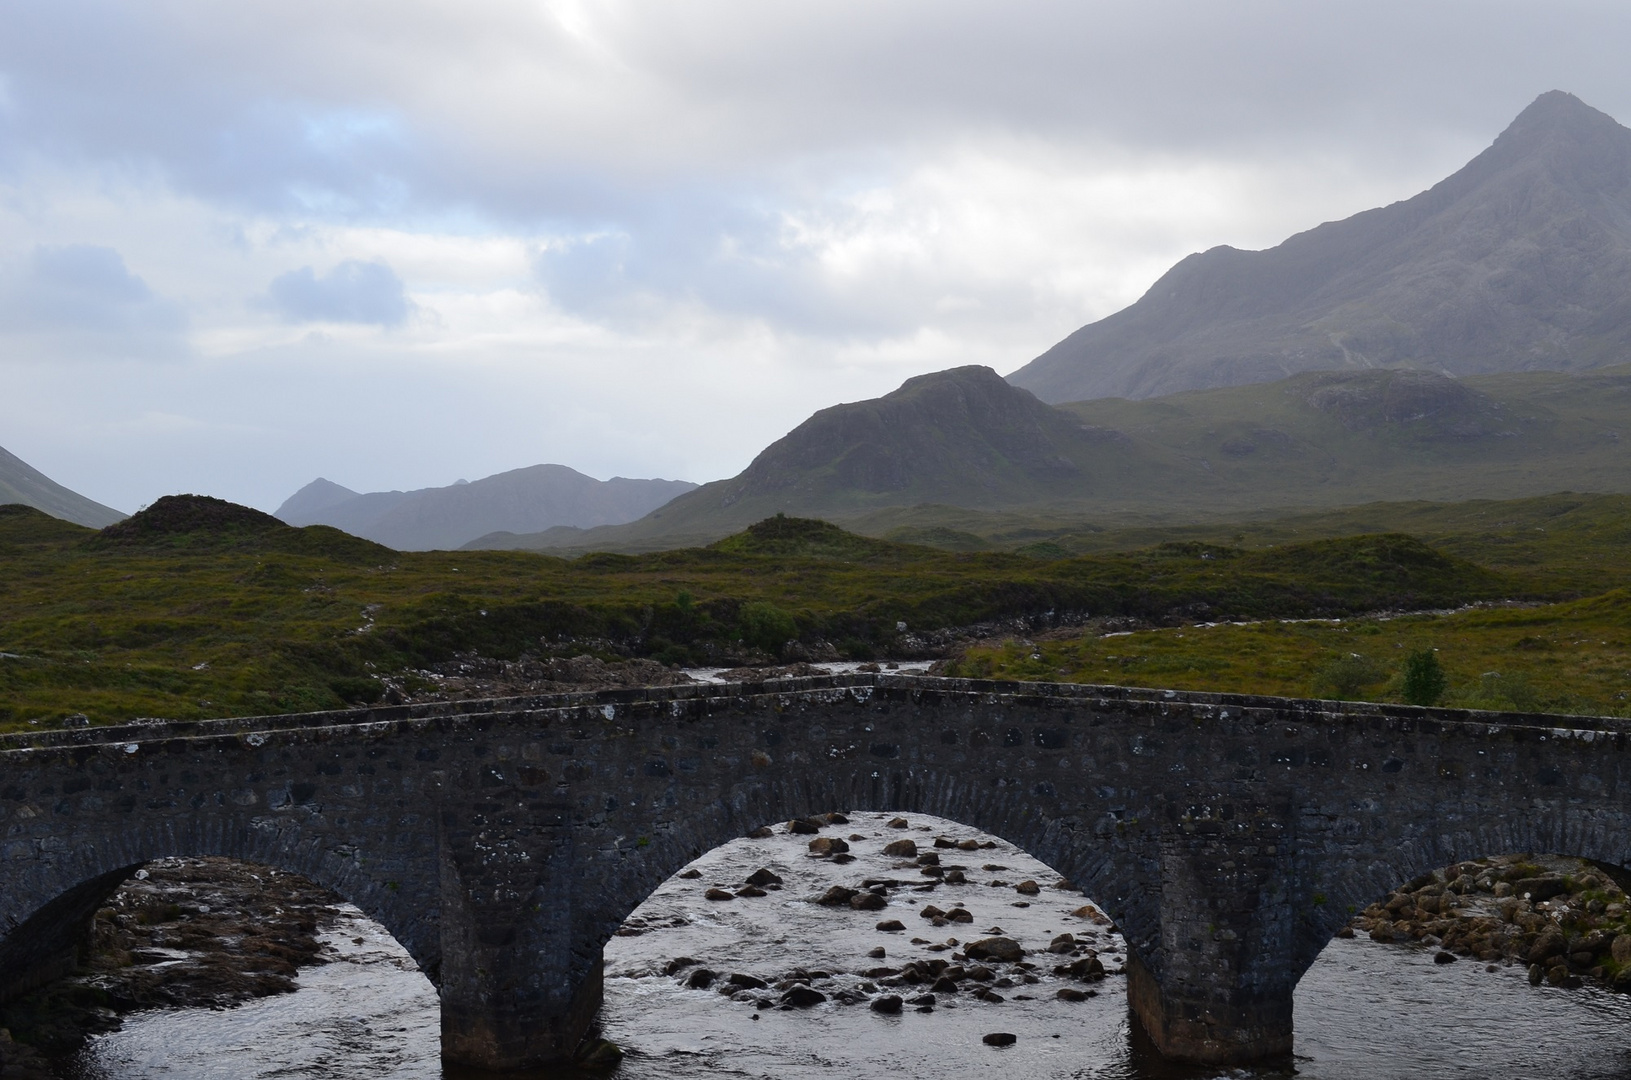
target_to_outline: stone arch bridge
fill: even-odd
[[[764,823],[836,809],[926,812],[1004,836],[1057,868],[1114,916],[1128,940],[1130,1007],[1161,1052],[1182,1060],[1222,1063],[1274,1058],[1291,1051],[1293,987],[1351,912],[1428,869],[1464,858],[1522,851],[1558,852],[1631,865],[1631,726],[1621,722],[1189,693],[862,674],[725,686],[693,686],[202,722],[159,722],[0,737],[0,1001],[62,971],[92,914],[142,862],[167,855],[224,855],[300,872],[342,894],[394,934],[440,990],[444,1061],[493,1070],[526,1068],[571,1054],[599,1004],[602,947],[630,911],[685,862]]]

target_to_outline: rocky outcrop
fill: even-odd
[[[1440,951],[1435,958],[1447,963],[1459,956],[1485,961],[1526,964],[1531,983],[1578,988],[1586,978],[1631,992],[1631,911],[1625,891],[1609,871],[1583,860],[1539,855],[1520,855],[1457,863],[1418,878],[1363,911],[1350,927],[1378,942],[1417,943]]]

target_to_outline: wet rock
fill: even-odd
[[[1076,946],[1076,940],[1073,934],[1065,933],[1057,936],[1053,939],[1048,948],[1049,953],[1065,954],[1072,952]]]
[[[673,976],[688,967],[694,966],[699,963],[696,959],[682,956],[669,961],[664,970],[665,975]]]
[[[882,854],[889,857],[906,858],[916,857],[918,853],[917,845],[913,840],[904,838],[886,844],[882,850]]]
[[[909,821],[903,817],[897,817],[890,820],[885,827],[900,829],[904,829],[909,827]]]
[[[964,950],[970,960],[983,960],[1007,963],[1022,960],[1025,955],[1025,950],[1011,938],[999,936],[981,939],[968,944]]]
[[[1527,899],[1532,903],[1536,903],[1553,898],[1567,892],[1566,884],[1559,877],[1538,877],[1521,879],[1512,883],[1514,894]]]
[[[943,837],[936,837],[933,843],[934,848],[953,849],[957,848],[957,842],[949,838]]]
[[[709,969],[699,967],[686,978],[685,985],[694,989],[707,989],[717,980],[717,973]]]
[[[748,838],[757,839],[769,838],[775,835],[774,830],[767,826],[760,826],[747,834]]]
[[[883,932],[895,932],[902,931],[906,928],[903,923],[896,919],[890,919],[879,922],[876,926],[876,929]]]
[[[767,896],[766,890],[752,885],[748,885],[736,890],[735,894],[737,897],[750,898],[755,898]]]
[[[815,903],[824,906],[848,906],[850,902],[857,894],[857,890],[835,885],[830,887]]]
[[[1631,934],[1619,934],[1613,940],[1611,947],[1611,955],[1614,961],[1622,966],[1631,964]]]
[[[1002,996],[989,989],[982,988],[975,991],[973,996],[979,1000],[994,1004],[1004,1002],[1006,999]]]
[[[880,946],[869,950],[867,954],[868,958],[882,958],[886,956],[886,950]]]
[[[935,980],[930,988],[935,994],[952,994],[957,992],[958,986],[957,980],[952,974],[948,973],[942,975]]]
[[[1440,965],[1455,963],[1458,958],[1452,953],[1441,950],[1434,955],[1434,963]]]
[[[1091,954],[1075,961],[1068,965],[1063,965],[1055,969],[1055,974],[1064,975],[1083,981],[1098,981],[1106,977],[1106,971],[1102,963],[1096,955]]]
[[[944,884],[953,884],[958,885],[969,884],[964,870],[960,868],[949,868],[945,873],[943,878]]]
[[[889,994],[874,998],[870,1003],[870,1008],[874,1011],[882,1014],[891,1015],[899,1014],[902,1010],[903,1000],[899,995]]]
[[[847,842],[837,837],[817,837],[809,842],[809,850],[812,855],[823,856],[835,855],[848,852],[849,847]]]
[[[783,884],[783,879],[766,868],[760,868],[747,877],[746,883],[753,886],[762,887],[774,884],[778,885]]]
[[[819,833],[822,823],[807,819],[793,819],[787,823],[787,829],[789,833],[806,835]]]
[[[917,863],[921,866],[938,866],[940,862],[939,854],[931,851],[922,853],[917,856]]]
[[[991,969],[983,965],[977,965],[967,970],[967,978],[977,982],[988,982],[995,979],[995,972]]]
[[[828,825],[846,824],[850,823],[850,819],[844,814],[837,812],[833,812],[822,816],[822,820]]]
[[[748,990],[768,989],[769,983],[752,975],[743,973],[732,973],[728,978],[728,983],[735,987]]]
[[[1085,1001],[1092,996],[1096,996],[1096,992],[1090,991],[1084,991],[1068,987],[1058,989],[1055,996],[1060,1000],[1075,1002]]]
[[[888,906],[888,901],[885,895],[871,891],[866,891],[858,894],[850,899],[850,906],[857,910],[880,910]]]
[[[1034,896],[1040,894],[1040,886],[1033,880],[1026,880],[1015,886],[1016,892],[1025,895]]]
[[[734,894],[727,890],[715,887],[711,887],[704,892],[705,899],[712,901],[729,901],[735,899]]]
[[[827,1001],[826,995],[808,986],[802,984],[793,986],[782,995],[781,1001],[796,1008],[808,1008]]]
[[[1011,1033],[1003,1032],[994,1032],[983,1035],[982,1042],[986,1045],[999,1048],[1011,1046],[1017,1043],[1017,1036]]]
[[[1545,976],[1545,970],[1540,964],[1536,963],[1529,966],[1527,974],[1530,985],[1535,986],[1540,985]]]
[[[682,879],[693,880],[701,877],[701,871],[695,868],[689,868],[676,875]]]
[[[1566,939],[1561,931],[1553,929],[1540,935],[1528,952],[1526,959],[1531,964],[1545,964],[1550,958],[1561,955],[1567,947]]]
[[[943,918],[947,913],[933,904],[929,904],[920,909],[919,914],[921,918],[928,919]]]
[[[962,908],[958,907],[946,912],[945,917],[948,922],[957,923],[972,923],[973,919],[972,913]]]

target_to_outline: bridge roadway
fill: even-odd
[[[1160,1051],[1174,1059],[1223,1064],[1275,1058],[1291,1052],[1293,987],[1349,914],[1422,872],[1465,857],[1549,851],[1631,866],[1631,726],[1625,722],[1117,688],[860,674],[724,686],[707,685],[200,722],[157,722],[0,736],[0,1001],[69,968],[92,914],[144,861],[165,856],[223,855],[302,873],[346,897],[396,936],[441,993],[443,1061],[501,1072],[569,1056],[598,1008],[603,943],[655,887],[693,858],[762,824],[834,809],[932,813],[999,835],[1051,864],[1106,909],[1127,936],[1130,1008]]]

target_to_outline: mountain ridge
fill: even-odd
[[[0,504],[14,503],[29,506],[63,520],[93,528],[100,529],[125,519],[127,515],[83,496],[57,483],[4,448],[0,448]]]
[[[616,478],[600,481],[562,465],[543,464],[503,472],[472,482],[408,491],[358,493],[320,477],[302,488],[282,504],[273,515],[290,525],[326,524],[397,550],[454,549],[478,536],[497,531],[538,531],[560,525],[589,527],[629,522],[697,486],[687,481]]]
[[[1076,331],[1007,377],[1051,404],[1102,397],[1146,398],[1186,390],[1269,381],[1305,370],[1410,366],[1461,375],[1537,369],[1571,370],[1631,359],[1631,299],[1617,286],[1631,276],[1631,131],[1568,93],[1552,90],[1538,97],[1483,151],[1457,172],[1411,198],[1317,226],[1260,252],[1219,246],[1182,259],[1131,306]]]
[[[1572,373],[1524,372],[1457,378],[1411,369],[1305,372],[1274,383],[1193,391],[1145,400],[1106,398],[1050,407],[986,369],[962,368],[920,377],[882,398],[824,409],[767,448],[739,476],[705,485],[626,525],[479,537],[465,547],[640,551],[705,544],[776,513],[820,518],[880,536],[904,527],[960,531],[959,518],[993,515],[1097,521],[1191,520],[1253,512],[1276,513],[1385,500],[1507,498],[1562,491],[1631,492],[1631,466],[1619,438],[1631,429],[1631,365]]]

